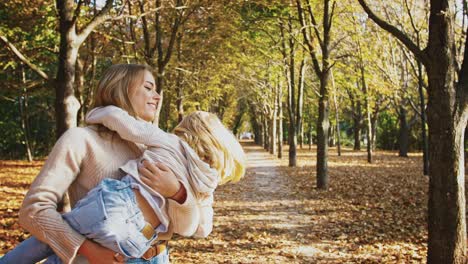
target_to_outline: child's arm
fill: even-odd
[[[127,112],[120,108],[115,106],[106,106],[104,107],[98,107],[93,109],[86,115],[86,122],[89,124],[101,124],[110,129],[117,132],[123,139],[148,146],[155,146],[155,143],[161,140],[161,130],[151,123],[137,119],[129,115]]]

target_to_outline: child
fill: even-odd
[[[231,181],[236,182],[245,174],[245,155],[240,145],[232,134],[226,129],[215,115],[206,112],[198,111],[186,116],[174,130],[174,134],[167,133],[148,122],[136,119],[120,108],[113,106],[94,108],[87,116],[87,122],[91,124],[101,124],[109,129],[117,132],[123,139],[148,146],[140,160],[131,160],[120,169],[128,174],[120,180],[105,179],[76,204],[72,211],[63,215],[64,219],[79,232],[91,239],[117,252],[123,259],[144,257],[156,239],[158,232],[166,232],[170,220],[168,216],[164,197],[155,191],[146,183],[141,180],[138,171],[139,164],[144,160],[163,163],[170,168],[189,193],[193,193],[197,199],[200,213],[199,222],[192,224],[193,233],[182,233],[177,230],[173,231],[186,236],[206,237],[212,230],[213,204],[213,192],[217,185]],[[0,259],[0,263],[32,263],[43,259],[53,253],[47,245],[32,237],[24,242]],[[137,202],[139,197],[145,199],[157,215],[158,221],[157,225],[149,224],[143,216]],[[124,227],[115,222],[125,222]],[[130,191],[138,188],[138,192]]]

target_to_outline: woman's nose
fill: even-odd
[[[159,100],[161,99],[161,97],[159,93],[155,91],[154,90],[153,97],[154,99]]]

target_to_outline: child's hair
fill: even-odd
[[[245,175],[246,159],[245,154],[241,146],[235,137],[221,122],[216,115],[207,112],[199,111],[195,111],[184,118],[174,129],[174,133],[189,144],[202,159],[219,172],[220,178],[220,184],[239,181]]]

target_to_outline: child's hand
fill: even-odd
[[[183,188],[181,184],[176,177],[172,171],[168,167],[161,163],[153,163],[145,160],[142,162],[143,166],[139,168],[139,170],[142,181],[155,191],[161,194],[163,197],[168,198],[174,196],[178,192],[180,188]]]

